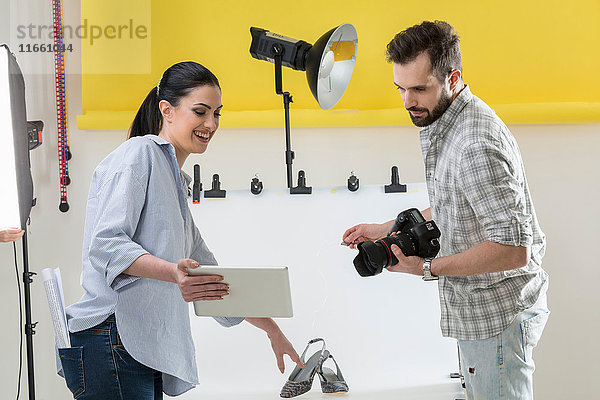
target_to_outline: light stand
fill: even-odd
[[[25,231],[22,238],[23,254],[23,275],[24,289],[25,311],[25,328],[26,338],[27,360],[28,382],[28,389],[29,399],[31,400],[35,399],[34,359],[33,338],[37,322],[32,322],[31,309],[31,294],[30,287],[33,282],[32,278],[35,273],[29,271],[27,235],[27,230],[25,226]]]
[[[27,225],[31,208],[36,204],[33,195],[33,183],[31,175],[29,150],[41,145],[41,132],[44,124],[40,121],[28,122],[26,117],[25,88],[23,76],[14,56],[6,45],[0,45],[0,186],[4,191],[0,204],[0,229],[20,226],[25,232],[22,238],[24,270],[23,274],[25,305],[25,328],[26,338],[29,399],[35,400],[35,392],[33,339],[36,323],[32,323],[31,312],[31,292],[30,287],[34,273],[29,271],[27,236]]]
[[[290,117],[289,113],[290,109],[290,105],[293,101],[291,94],[288,92],[283,92],[282,85],[282,58],[283,48],[278,43],[274,45],[273,49],[276,54],[274,55],[275,67],[275,80],[276,94],[283,96],[283,100],[285,117],[285,134],[286,144],[285,159],[287,171],[287,186],[291,191],[292,187],[292,178],[293,176],[292,165],[294,157],[294,153],[291,149]]]
[[[352,24],[342,24],[324,34],[312,45],[302,40],[298,40],[275,34],[263,29],[254,27],[250,28],[252,39],[250,50],[252,57],[275,64],[275,83],[276,93],[283,96],[285,119],[286,148],[285,155],[287,182],[287,186],[290,190],[290,194],[311,194],[311,188],[305,186],[305,180],[304,171],[299,171],[298,187],[292,187],[292,164],[294,157],[294,153],[291,149],[290,118],[289,113],[290,105],[293,101],[289,92],[284,92],[282,86],[282,65],[297,70],[306,71],[307,80],[313,95],[322,109],[328,110],[334,107],[341,98],[351,78],[356,59],[358,40],[356,30]]]

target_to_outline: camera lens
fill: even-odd
[[[390,265],[390,260],[393,255],[390,250],[389,245],[380,240],[375,242],[365,242],[363,248],[365,257],[369,264],[374,266],[380,272],[382,268],[384,268]]]
[[[396,244],[406,256],[415,255],[415,246],[409,235],[401,233],[397,235],[392,235],[380,240],[374,242],[368,241],[360,243],[358,246],[359,253],[354,260],[354,264],[357,271],[361,276],[372,276],[381,273],[383,269],[396,264],[398,260],[391,250],[391,245]]]

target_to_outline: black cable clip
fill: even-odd
[[[33,283],[33,279],[31,278],[37,273],[28,271],[23,273],[23,281],[25,284],[32,283]]]
[[[194,167],[194,172],[193,191],[192,189],[193,195],[193,204],[199,204],[200,202],[200,193],[202,190],[202,185],[200,175],[200,168],[199,164],[195,164]]]
[[[207,191],[204,192],[204,197],[207,198],[225,198],[226,196],[226,191],[220,189],[221,182],[219,180],[219,175],[214,173],[213,177],[211,190]]]
[[[38,322],[33,322],[33,323],[25,325],[25,329],[26,335],[31,336],[35,334],[35,329]]]
[[[251,193],[255,195],[257,195],[261,193],[263,189],[263,184],[258,178],[258,174],[255,174],[255,177],[251,180],[250,189]]]
[[[348,179],[347,185],[348,189],[349,190],[353,192],[358,190],[359,188],[359,179],[355,176],[354,171],[351,171],[351,175]]]
[[[392,172],[391,179],[391,184],[384,187],[385,191],[385,193],[403,193],[407,192],[407,186],[399,183],[399,179],[398,168],[397,166],[393,166],[391,172]]]
[[[298,174],[298,185],[299,186],[290,188],[290,194],[311,194],[312,192],[312,187],[307,187],[306,184],[305,172],[301,169]]]

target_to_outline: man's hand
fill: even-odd
[[[10,228],[0,232],[0,242],[13,242],[19,239],[23,236],[25,230],[21,230],[17,228]]]
[[[352,227],[345,231],[342,240],[347,243],[350,243],[348,247],[355,249],[360,242],[367,241],[374,241],[385,237],[394,222],[390,221],[382,224],[360,224]]]
[[[228,291],[229,287],[226,283],[222,283],[223,277],[218,275],[189,276],[187,268],[195,268],[199,267],[199,263],[190,259],[180,259],[174,271],[175,281],[178,285],[183,298],[186,302],[190,302],[200,300],[222,300],[223,296],[228,295]]]
[[[398,246],[392,243],[391,249],[394,254],[398,260],[396,264],[387,268],[388,271],[393,272],[399,272],[423,276],[423,267],[424,259],[417,256],[412,256],[406,257]]]

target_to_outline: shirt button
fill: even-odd
[[[517,222],[515,218],[514,218],[511,220],[512,224],[516,224],[516,222]]]

